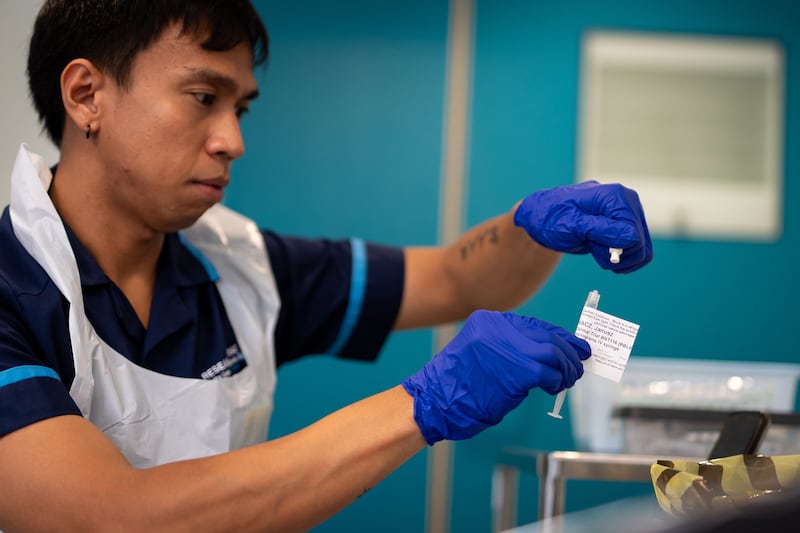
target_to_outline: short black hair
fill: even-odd
[[[254,67],[266,62],[268,57],[268,34],[263,22],[249,0],[47,0],[38,13],[30,43],[27,67],[30,94],[42,124],[51,140],[60,147],[66,118],[60,87],[60,77],[67,64],[77,58],[84,58],[93,62],[97,67],[111,75],[120,86],[126,87],[135,57],[160,37],[167,28],[176,23],[182,23],[182,31],[205,37],[202,47],[208,50],[226,51],[243,42],[248,43],[252,51]]]

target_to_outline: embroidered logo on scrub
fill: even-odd
[[[202,373],[201,377],[208,380],[223,377],[229,377],[243,370],[248,365],[237,344],[234,344],[226,349],[226,354],[224,359],[218,362]]]

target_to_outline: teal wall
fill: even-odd
[[[587,290],[599,289],[602,309],[642,324],[633,355],[798,362],[794,340],[795,302],[800,300],[800,289],[794,280],[800,243],[800,191],[798,77],[800,70],[800,4],[790,0],[676,0],[656,2],[617,0],[498,0],[478,2],[468,194],[465,205],[469,225],[510,208],[513,202],[534,189],[573,182],[576,171],[578,65],[581,35],[592,29],[664,31],[775,38],[784,45],[786,55],[785,210],[783,235],[776,244],[655,240],[654,262],[643,271],[622,277],[597,269],[589,257],[565,257],[552,279],[521,311],[572,328]],[[264,0],[255,2],[271,31],[272,49],[268,70],[259,73],[262,96],[244,122],[248,152],[236,165],[227,203],[277,231],[306,235],[357,236],[393,244],[431,244],[436,242],[448,5],[445,0],[382,1]],[[352,401],[391,386],[423,364],[432,352],[429,331],[395,334],[376,365],[336,362],[320,356],[281,369],[272,437],[291,432]],[[500,447],[511,444],[544,449],[573,448],[568,417],[560,423],[546,416],[553,398],[538,391],[499,426],[456,446],[452,532],[489,531],[490,468]],[[423,531],[426,456],[423,452],[318,531]],[[580,483],[570,489],[569,508],[575,509],[649,488],[645,485],[635,487],[604,484],[599,498],[594,484]],[[536,510],[535,479],[523,478],[521,520],[533,520]]]
[[[399,2],[295,0],[255,2],[271,33],[271,56],[266,72],[259,72],[261,96],[243,122],[247,154],[236,164],[227,203],[277,231],[310,236],[348,237],[352,235],[389,244],[434,244],[436,240],[448,4],[443,0],[406,0]],[[429,331],[401,333],[392,337],[377,364],[342,362],[319,356],[285,366],[279,372],[275,414],[271,426],[271,436],[277,437],[307,425],[338,408],[396,385],[424,364],[431,355],[432,337]],[[317,530],[322,532],[397,531],[423,531],[424,523],[426,453],[421,453],[384,482]]]

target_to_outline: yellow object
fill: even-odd
[[[681,517],[696,517],[721,510],[734,511],[756,499],[800,485],[800,455],[767,456],[761,455],[736,455],[702,462],[660,460],[651,466],[650,473],[659,506],[667,513]]]

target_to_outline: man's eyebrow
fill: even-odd
[[[197,81],[216,86],[235,94],[239,91],[239,84],[232,78],[222,74],[214,70],[206,68],[193,68],[187,67],[186,70],[188,79],[192,81]],[[257,98],[259,94],[258,89],[255,89],[244,95],[240,99],[251,101]]]

